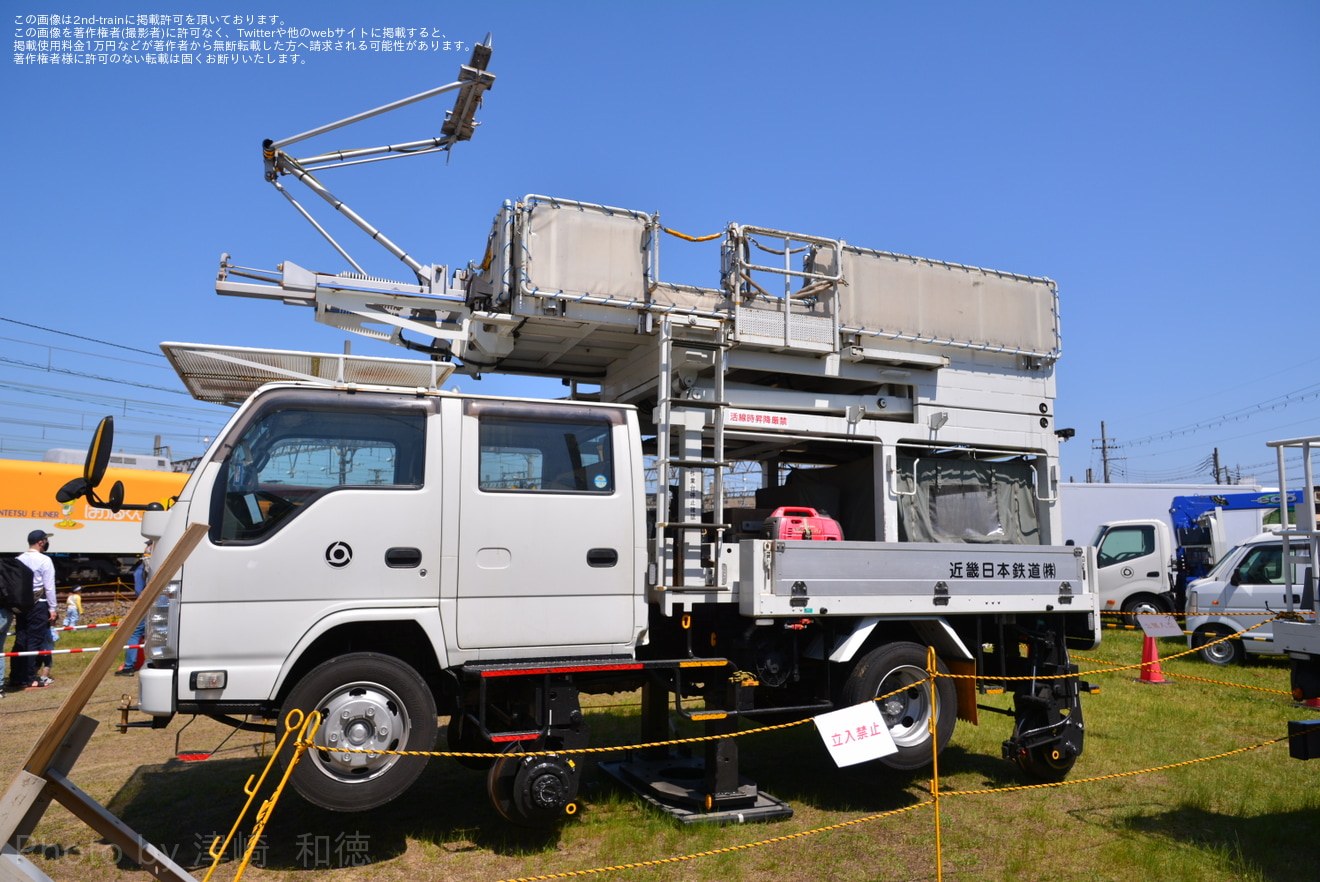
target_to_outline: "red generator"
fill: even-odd
[[[838,522],[828,517],[821,516],[815,508],[783,506],[776,509],[764,521],[763,536],[770,539],[836,541],[842,540],[842,532]]]

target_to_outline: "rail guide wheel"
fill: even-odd
[[[496,809],[505,819],[522,826],[537,827],[550,825],[576,813],[578,809],[576,801],[580,779],[580,767],[571,758],[555,755],[524,756],[515,754],[499,757],[491,766],[487,780],[489,796]]]

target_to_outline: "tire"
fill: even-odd
[[[1123,623],[1140,629],[1140,616],[1146,614],[1167,614],[1171,612],[1162,600],[1148,594],[1138,594],[1126,600],[1122,607]]]
[[[1226,666],[1244,661],[1245,652],[1241,640],[1228,640],[1208,646],[1203,644],[1234,634],[1232,630],[1222,625],[1207,625],[1197,630],[1193,637],[1193,646],[1198,648],[1200,657],[1205,661],[1216,666]]]
[[[281,722],[295,709],[321,712],[322,722],[314,737],[314,744],[296,764],[290,779],[297,791],[309,802],[323,809],[346,812],[370,810],[394,800],[412,785],[426,764],[428,757],[337,753],[327,748],[336,745],[365,749],[431,751],[435,746],[437,734],[437,709],[430,689],[414,669],[399,659],[373,653],[354,653],[334,658],[315,668],[294,687],[281,708]],[[283,758],[286,768],[293,749],[287,745]]]
[[[895,642],[873,650],[861,659],[850,674],[842,689],[842,704],[849,706],[875,699],[905,685],[909,687],[877,704],[898,749],[897,753],[882,757],[879,761],[895,769],[912,770],[924,767],[932,761],[930,728],[931,702],[926,670],[927,648],[919,643]],[[939,676],[936,680],[936,702],[938,747],[942,752],[953,732],[956,720],[956,694],[953,680]],[[937,671],[947,675],[947,668],[937,659]]]

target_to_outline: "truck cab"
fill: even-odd
[[[1293,585],[1292,606],[1301,604],[1300,587],[1305,568],[1310,565],[1309,551],[1305,545],[1293,544],[1285,554],[1283,537],[1273,532],[1265,532],[1232,549],[1204,579],[1194,581],[1188,588],[1186,628],[1189,633],[1189,645],[1200,650],[1200,657],[1213,664],[1225,665],[1244,660],[1246,654],[1281,654],[1283,650],[1274,643],[1272,623],[1276,614],[1288,608],[1287,585]],[[1303,612],[1308,621],[1315,621],[1315,611]],[[1240,633],[1242,639],[1220,640]]]
[[[1119,612],[1129,615],[1148,613],[1170,613],[1176,610],[1172,579],[1173,548],[1168,527],[1161,521],[1151,519],[1115,521],[1101,525],[1091,544],[1097,549],[1097,576],[1101,612]]]

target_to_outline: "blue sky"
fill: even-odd
[[[468,45],[493,31],[495,84],[478,116],[482,128],[450,158],[402,159],[326,180],[346,201],[422,261],[458,266],[480,258],[490,220],[502,202],[535,192],[661,213],[666,225],[693,234],[716,233],[732,221],[842,238],[858,245],[1056,279],[1060,289],[1065,353],[1059,367],[1058,424],[1078,430],[1062,451],[1064,478],[1100,472],[1100,422],[1105,421],[1118,480],[1207,481],[1215,447],[1224,465],[1272,480],[1267,440],[1320,433],[1320,349],[1313,345],[1320,304],[1314,266],[1320,234],[1320,5],[1313,2],[707,2],[501,2],[476,4],[320,2],[214,8],[213,14],[275,14],[302,28],[423,28]],[[178,459],[199,454],[225,412],[190,401],[156,354],[163,339],[340,352],[345,334],[315,323],[309,310],[215,295],[212,284],[221,251],[243,266],[271,268],[286,259],[314,269],[341,270],[343,262],[263,179],[259,145],[452,80],[469,52],[308,52],[298,64],[86,65],[16,64],[12,47],[0,74],[5,209],[0,303],[0,457],[38,459],[47,447],[82,447],[97,416],[115,410],[123,449],[147,453],[157,433]],[[431,136],[450,100],[442,98],[312,143],[319,148],[364,146]],[[719,274],[715,252],[665,243],[665,277],[713,287]],[[335,228],[370,273],[408,280],[407,270],[363,238]],[[492,377],[459,385],[501,394],[560,394],[561,386]],[[125,15],[124,5],[83,1],[67,12]],[[355,337],[354,352],[401,357],[404,352]],[[16,17],[65,11],[10,3],[11,30]],[[197,14],[204,6],[166,2],[155,13]]]

